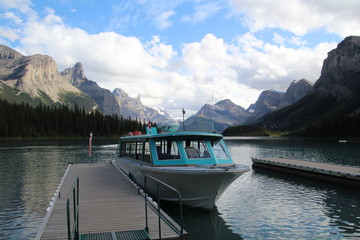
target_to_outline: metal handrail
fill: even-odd
[[[148,218],[147,209],[148,203],[147,182],[147,178],[148,178],[156,182],[157,190],[157,209],[155,209],[151,204],[150,206],[157,214],[159,218],[158,217],[159,235],[159,239],[161,239],[161,219],[180,236],[180,239],[183,239],[184,232],[183,227],[183,217],[182,198],[180,192],[176,189],[165,183],[149,175],[145,175],[144,182],[144,189],[145,195],[144,193],[145,201],[145,205],[146,227],[146,231],[149,232],[148,223]],[[160,202],[160,193],[159,188],[160,184],[166,187],[176,194],[178,198],[179,203],[180,221],[180,232],[178,228],[174,226],[174,223],[172,223],[167,219],[163,217],[161,213]]]
[[[79,238],[79,177],[77,177],[72,186],[67,200],[67,220],[68,236],[68,240],[74,240],[72,239],[78,240]],[[73,225],[71,230],[70,204],[71,199],[72,197],[73,205]]]

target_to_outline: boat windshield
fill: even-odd
[[[192,140],[194,141],[188,140],[184,141],[183,142],[183,146],[184,146],[187,157],[191,159],[198,158],[211,158],[210,154],[206,145],[205,141],[201,140]]]
[[[225,147],[221,141],[211,141],[211,145],[212,145],[215,156],[218,159],[229,159],[229,155],[227,153],[225,149]]]

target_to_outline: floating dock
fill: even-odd
[[[132,231],[140,230],[144,230],[146,225],[145,214],[145,202],[144,197],[134,183],[129,180],[124,173],[110,163],[108,164],[70,164],[56,192],[43,223],[38,232],[36,239],[68,239],[67,208],[67,201],[73,185],[78,176],[79,179],[79,224],[78,228],[81,235],[91,235],[91,238],[79,238],[82,239],[132,239],[120,236]],[[158,239],[160,230],[162,239],[179,239],[179,235],[161,219],[161,221],[158,216],[153,210],[148,207],[147,211],[148,217],[148,228],[151,239]],[[172,222],[179,229],[181,228],[171,218],[161,211],[162,218]],[[161,223],[161,229],[159,229],[159,220]],[[147,239],[145,238],[135,238],[138,239]]]
[[[279,158],[266,158],[264,159],[252,158],[253,162],[253,167],[265,168],[304,176],[311,177],[337,183],[348,185],[354,187],[360,187],[360,168],[358,167],[347,166],[332,164],[316,162],[300,160],[293,159]]]

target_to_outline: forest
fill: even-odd
[[[356,113],[358,114],[353,114],[349,115],[345,114],[339,114],[338,116],[325,119],[315,123],[306,126],[303,132],[304,137],[330,138],[337,138],[341,139],[354,138],[360,138],[360,113]]]
[[[135,130],[144,131],[146,124],[140,121],[121,117],[117,115],[104,115],[97,110],[90,112],[86,112],[85,109],[76,106],[72,108],[65,106],[57,107],[45,105],[31,106],[26,103],[21,104],[8,102],[0,99],[0,138],[19,137],[82,137],[89,136],[90,132],[97,136],[105,137],[116,136],[120,136]]]

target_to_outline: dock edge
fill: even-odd
[[[360,174],[354,174],[349,172],[339,171],[335,169],[331,169],[331,167],[341,167],[341,165],[330,164],[320,163],[325,167],[317,167],[295,164],[287,163],[278,161],[271,159],[264,159],[252,158],[254,168],[261,168],[283,172],[296,175],[310,178],[314,178],[325,181],[340,184],[358,188],[360,188]],[[299,160],[304,163],[306,163],[310,161]]]
[[[72,165],[72,163],[69,163],[61,180],[56,191],[55,190],[54,196],[49,204],[49,206],[47,209],[47,213],[44,218],[38,230],[36,235],[35,240],[40,240],[41,237],[45,229],[51,215],[56,202],[59,197],[61,197],[61,192],[63,184],[68,173]]]

